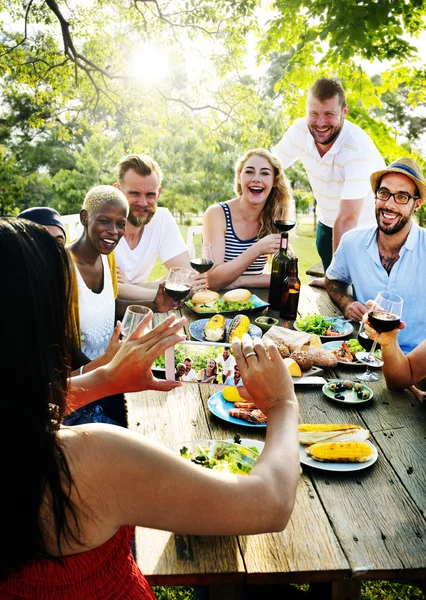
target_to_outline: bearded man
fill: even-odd
[[[323,78],[317,80],[308,91],[306,110],[306,117],[297,119],[290,127],[272,152],[280,159],[284,169],[290,166],[298,159],[302,161],[317,204],[318,225],[316,235],[316,246],[326,272],[343,234],[350,229],[374,226],[374,197],[369,185],[369,176],[372,171],[384,168],[384,161],[372,140],[360,127],[346,120],[348,110],[344,90],[338,80]],[[324,286],[324,280],[316,280],[312,285]]]
[[[123,158],[118,165],[118,182],[113,184],[124,193],[128,200],[130,208],[125,233],[115,250],[115,255],[118,268],[119,294],[120,298],[131,300],[145,298],[149,300],[149,289],[154,296],[158,289],[158,282],[147,283],[158,257],[168,270],[172,267],[182,267],[190,269],[190,259],[187,247],[181,235],[174,218],[167,208],[158,207],[157,202],[161,194],[162,173],[158,163],[145,154],[132,154]],[[195,275],[191,282],[193,291],[206,286],[206,275]]]
[[[326,273],[326,288],[330,297],[348,319],[359,321],[370,308],[366,304],[368,300],[373,300],[380,291],[389,291],[402,297],[404,301],[402,317],[406,327],[400,331],[399,340],[402,351],[407,354],[426,339],[426,313],[425,309],[426,287],[426,229],[418,226],[413,218],[413,214],[426,199],[426,184],[421,169],[413,159],[403,157],[396,160],[386,168],[372,174],[370,179],[375,198],[376,227],[370,229],[349,231],[343,235],[341,242]]]

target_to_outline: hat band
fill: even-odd
[[[418,174],[411,168],[403,164],[400,164],[397,163],[390,165],[389,169],[392,168],[398,168],[406,171],[414,177],[419,181],[421,181],[421,180]]]

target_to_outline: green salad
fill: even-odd
[[[352,338],[347,341],[347,343],[350,351],[353,356],[355,357],[357,352],[365,352],[365,350],[359,343],[357,339]],[[377,358],[381,359],[381,351],[382,350],[379,349],[375,350],[374,354]]]
[[[257,449],[253,448],[249,450],[244,447],[237,448],[232,444],[225,442],[214,442],[210,445],[197,444],[193,452],[184,446],[180,451],[181,456],[205,468],[233,473],[246,475],[251,471],[257,460],[253,455],[258,455]]]
[[[308,314],[306,317],[297,319],[296,321],[296,325],[298,329],[305,332],[322,336],[326,336],[326,330],[330,328],[331,325],[330,322],[320,315],[312,314]]]
[[[219,299],[214,302],[207,305],[194,305],[190,299],[185,303],[188,307],[193,309],[197,312],[202,313],[218,313],[225,312],[250,310],[254,308],[254,303],[250,300],[246,302],[242,303],[235,303],[237,302],[229,303],[222,299]]]

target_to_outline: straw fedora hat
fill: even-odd
[[[403,174],[412,180],[418,188],[420,198],[422,202],[426,201],[426,183],[422,171],[416,162],[412,159],[405,157],[401,157],[392,162],[386,169],[379,171],[373,173],[370,177],[371,186],[373,191],[376,190],[381,179],[385,175],[393,172]]]

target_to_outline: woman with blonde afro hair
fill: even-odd
[[[212,245],[214,266],[207,274],[210,289],[246,287],[270,287],[270,274],[264,273],[268,255],[274,254],[279,250],[281,237],[272,224],[278,208],[282,220],[288,219],[292,208],[291,188],[278,159],[265,149],[253,149],[245,153],[236,164],[234,189],[237,197],[225,202],[210,206],[204,214],[203,225],[203,241]]]

